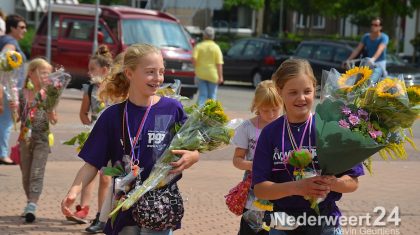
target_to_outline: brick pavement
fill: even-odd
[[[56,144],[53,148],[47,166],[44,190],[39,205],[38,218],[35,224],[25,224],[19,216],[25,205],[24,191],[21,187],[21,175],[18,167],[0,165],[0,235],[7,234],[81,234],[86,225],[76,225],[66,222],[60,211],[60,201],[64,196],[83,162],[75,158],[76,153],[74,147],[59,145],[61,141],[66,140],[83,130],[77,115],[81,101],[68,97],[58,106],[59,124],[53,127],[53,132],[56,137]],[[345,234],[394,234],[415,235],[420,234],[420,187],[418,171],[420,167],[420,155],[409,147],[408,151],[411,160],[386,162],[378,160],[374,162],[375,175],[361,177],[359,190],[355,193],[344,195],[339,205],[345,215],[362,215],[368,213],[374,217],[373,209],[377,206],[384,206],[388,212],[398,205],[401,212],[401,225],[397,229],[391,226],[383,228],[369,227],[346,227]],[[202,155],[200,162],[185,172],[184,177],[180,183],[180,187],[186,201],[185,205],[186,209],[182,230],[175,231],[175,235],[215,235],[220,234],[227,235],[236,234],[239,223],[239,218],[230,213],[225,206],[223,197],[233,185],[241,179],[241,172],[234,168],[230,160],[233,154],[233,147],[228,147],[221,150]],[[242,111],[242,107],[236,108],[232,106],[225,109],[231,118],[250,116],[248,111]],[[420,146],[419,133],[415,133],[416,137],[414,141]],[[17,139],[15,131],[11,138],[11,142]],[[90,217],[94,217],[95,211],[91,210]],[[91,205],[96,208],[96,198]],[[79,91],[74,97],[80,97]]]
[[[420,166],[420,161],[402,161],[392,162],[374,161],[375,175],[360,177],[360,189],[354,193],[345,195],[339,204],[345,215],[361,215],[369,213],[375,218],[373,211],[374,206],[384,206],[388,212],[396,206],[400,208],[401,227],[388,226],[384,228],[372,227],[347,227],[347,234],[392,234],[398,229],[399,234],[412,235],[419,234],[420,226],[420,185],[418,181],[418,170]],[[65,221],[60,212],[60,203],[82,162],[78,161],[48,161],[45,180],[45,188],[39,204],[38,218],[35,224],[25,224],[19,216],[25,204],[24,194],[20,184],[20,173],[17,166],[0,166],[0,179],[2,187],[0,191],[1,204],[0,215],[0,234],[81,234],[86,225],[75,225]],[[181,190],[186,200],[186,212],[183,222],[183,228],[174,234],[179,235],[199,235],[236,234],[239,218],[229,213],[224,204],[223,196],[241,177],[241,173],[233,168],[229,160],[214,160],[208,155],[203,155],[202,160],[185,173],[180,185]],[[232,151],[229,149],[219,150],[219,154]],[[90,217],[94,217],[94,211],[90,211]],[[96,209],[96,203],[92,201],[92,206]]]

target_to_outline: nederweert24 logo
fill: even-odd
[[[163,143],[161,142],[165,139],[166,133],[165,131],[160,131],[150,130],[149,132],[148,130],[147,136],[148,140],[147,141],[147,147],[153,147],[151,148],[158,147]]]

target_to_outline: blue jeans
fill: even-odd
[[[212,83],[208,81],[197,78],[196,78],[198,85],[198,98],[197,103],[200,107],[207,101],[205,100],[211,99],[216,100],[216,96],[218,84]]]
[[[9,102],[7,99],[5,94],[3,92],[3,105],[4,109],[2,114],[0,114],[0,158],[4,158],[9,156],[9,148],[10,150],[9,144],[9,140],[13,123],[12,115],[11,111],[9,107]],[[0,89],[3,89],[1,85],[0,84]]]
[[[374,84],[380,81],[388,75],[386,69],[386,61],[382,60],[384,61],[375,62],[375,66],[373,70],[373,72],[371,76],[371,80]]]
[[[141,228],[137,226],[125,226],[119,233],[119,235],[173,235],[173,234],[172,230],[158,231],[154,231],[143,228]]]
[[[321,233],[318,235],[343,235],[341,227],[327,226],[323,225],[322,228]],[[269,234],[270,235],[287,235],[287,233],[286,231],[282,231],[273,229],[270,229]],[[291,231],[293,231],[292,229]]]

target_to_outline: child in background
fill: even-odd
[[[140,182],[148,177],[157,159],[173,137],[171,131],[175,124],[186,120],[186,116],[180,102],[170,98],[157,96],[156,93],[164,79],[164,64],[161,52],[158,48],[147,44],[137,44],[128,47],[124,55],[123,70],[116,71],[106,85],[103,92],[113,100],[128,97],[125,102],[111,106],[104,111],[97,121],[79,155],[85,161],[85,165],[80,169],[68,193],[62,201],[61,208],[64,215],[71,217],[72,213],[69,209],[84,186],[90,183],[101,168],[106,166],[109,160],[114,165],[118,161],[125,165],[128,159],[131,166],[137,165],[142,168],[136,180]],[[172,230],[155,231],[139,227],[133,219],[132,208],[128,210],[119,212],[112,226],[109,219],[105,229],[105,234],[152,234],[167,235],[172,234]],[[178,173],[188,168],[199,160],[199,151],[173,150],[173,153],[182,156],[178,161],[172,163],[174,168],[170,173]],[[151,138],[157,133],[162,136],[161,141]],[[134,139],[130,138],[122,138],[122,132],[132,137],[139,136]],[[170,184],[176,186],[176,181]]]
[[[36,219],[36,214],[37,204],[43,188],[43,183],[46,163],[50,152],[49,139],[50,130],[49,129],[49,123],[53,124],[57,124],[57,116],[55,111],[48,113],[40,107],[38,99],[45,96],[45,92],[42,88],[48,81],[48,76],[52,71],[52,67],[45,59],[37,58],[30,61],[28,65],[28,72],[22,91],[21,89],[19,113],[21,122],[21,128],[19,138],[20,162],[20,166],[22,174],[22,184],[28,201],[23,213],[26,222],[31,223]]]
[[[100,45],[96,52],[90,59],[88,67],[88,73],[91,79],[89,85],[84,85],[83,90],[84,92],[80,110],[80,119],[83,124],[88,125],[93,125],[96,120],[98,115],[105,107],[105,103],[98,99],[98,92],[104,79],[109,73],[112,63],[112,55],[106,45]],[[90,226],[86,230],[88,233],[95,233],[102,232],[106,223],[99,221],[100,212],[110,184],[111,178],[100,173],[99,179],[98,196],[98,211]],[[85,219],[89,212],[89,206],[94,190],[94,181],[93,181],[84,188],[81,194],[81,201],[80,205],[76,206],[76,211],[73,216],[66,218],[69,220],[83,224],[88,222]],[[89,112],[90,111],[91,116],[89,119]]]
[[[290,153],[303,149],[308,149],[314,162],[311,166],[312,170],[319,170],[316,151],[315,124],[315,119],[311,111],[314,105],[316,81],[311,66],[306,60],[296,59],[289,59],[282,63],[274,74],[272,78],[284,103],[286,114],[269,124],[262,131],[257,146],[253,163],[252,174],[255,195],[259,198],[273,201],[275,212],[284,212],[291,216],[319,216],[304,197],[325,198],[319,205],[320,215],[336,217],[341,215],[336,203],[342,197],[342,193],[354,192],[358,187],[358,177],[364,174],[362,165],[360,164],[342,174],[334,176],[317,176],[296,180],[293,174],[294,170],[299,170],[288,164],[287,159]],[[323,223],[319,226],[308,226],[302,225],[293,230],[279,230],[271,228],[269,235],[302,234],[342,235],[339,225],[330,225]]]
[[[256,116],[243,122],[235,131],[235,135],[232,141],[236,148],[234,153],[233,162],[234,166],[239,169],[245,171],[244,176],[245,180],[252,170],[252,162],[254,158],[254,154],[260,132],[267,125],[279,117],[282,109],[283,104],[274,84],[271,80],[264,80],[256,88],[254,97],[252,103],[251,110]],[[268,234],[268,232],[264,230],[260,231],[257,233],[251,228],[247,221],[242,216],[238,235],[252,235],[257,234],[259,235]],[[245,207],[245,211],[250,210],[257,211],[261,211],[261,209],[255,207],[252,203],[258,199],[256,199],[252,189],[250,189]]]

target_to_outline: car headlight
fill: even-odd
[[[183,70],[181,71],[194,71],[194,68],[192,63],[190,62],[183,62],[182,65],[181,69]]]

